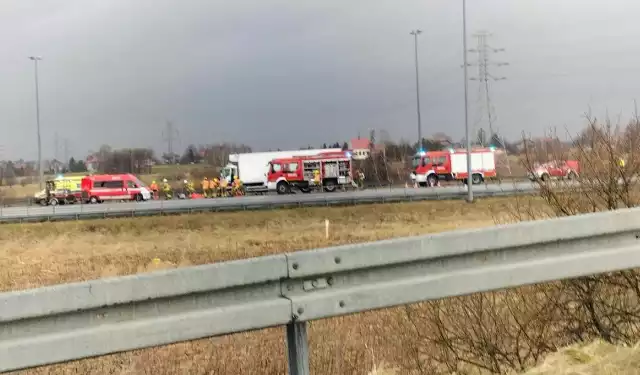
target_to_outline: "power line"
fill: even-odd
[[[59,161],[59,141],[58,132],[56,131],[54,135],[54,159],[57,161]]]
[[[174,153],[174,139],[175,141],[179,137],[179,133],[172,123],[172,122],[168,121],[166,125],[166,128],[164,132],[163,130],[163,140],[167,142],[167,151],[168,155],[173,155]]]
[[[65,164],[68,163],[70,158],[69,153],[69,142],[68,138],[65,138],[63,142],[64,156],[64,162]]]
[[[478,67],[478,76],[469,78],[479,82],[479,88],[478,102],[483,101],[483,106],[478,105],[480,115],[477,123],[482,122],[482,113],[486,113],[489,131],[489,139],[495,134],[494,127],[494,122],[496,118],[495,113],[495,109],[492,104],[492,98],[490,94],[490,82],[495,81],[506,80],[505,76],[496,76],[491,73],[490,67],[497,67],[509,65],[509,62],[498,62],[491,60],[494,53],[504,52],[505,48],[494,48],[488,43],[488,39],[493,35],[485,31],[481,31],[472,35],[477,40],[477,48],[468,50],[468,52],[476,53],[478,57],[476,62],[468,65]]]

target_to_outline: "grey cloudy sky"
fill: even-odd
[[[325,0],[321,1],[229,0],[0,0],[0,144],[3,157],[32,157],[36,156],[33,67],[28,55],[43,55],[40,72],[44,156],[54,155],[54,132],[69,140],[72,154],[81,155],[105,142],[115,147],[148,146],[163,150],[162,131],[166,120],[171,119],[181,132],[179,146],[225,140],[246,143],[257,149],[284,148],[346,139],[373,128],[386,130],[394,138],[415,139],[416,129],[412,28],[421,28],[420,46],[423,126],[425,135],[442,130],[457,138],[463,137],[463,97],[460,0]],[[550,124],[576,132],[583,122],[581,115],[591,106],[593,114],[630,117],[640,84],[640,53],[636,51],[640,30],[637,20],[640,2],[628,0],[468,0],[469,32],[486,29],[493,33],[492,44],[507,50],[498,57],[512,64],[495,72],[510,78],[492,86],[499,129],[509,138],[518,137],[521,131],[541,134]],[[472,125],[476,115],[475,82],[470,82]]]

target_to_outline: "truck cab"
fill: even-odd
[[[230,163],[228,163],[225,167],[221,168],[220,175],[220,180],[226,179],[229,184],[232,183],[235,176],[238,176],[238,169],[237,165]]]
[[[444,151],[434,151],[432,152],[421,152],[416,154],[412,160],[412,168],[413,170],[412,177],[419,185],[432,185],[439,180],[451,180],[451,153]]]

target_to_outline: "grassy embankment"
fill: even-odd
[[[497,221],[509,221],[521,202],[510,199],[485,199],[470,205],[460,201],[429,202],[348,207],[300,209],[265,212],[205,214],[184,216],[0,226],[0,236],[4,239],[0,252],[0,290],[5,291],[110,276],[122,275],[271,254],[302,249],[493,225]],[[286,364],[283,328],[276,328],[112,355],[21,372],[25,374],[78,374],[83,373],[139,374],[285,374]],[[358,374],[397,375],[407,373],[397,366],[411,362],[416,343],[409,340],[411,327],[403,307],[399,307],[314,322],[310,323],[311,367],[314,374]],[[574,374],[632,374],[640,363],[638,350],[597,343],[587,346],[571,347],[551,356],[537,368],[529,371],[529,375]],[[325,239],[324,218],[331,221],[330,239]],[[524,198],[535,207],[545,208],[538,199]],[[418,311],[429,313],[417,304]],[[425,352],[433,349],[422,347]]]
[[[245,213],[226,213],[147,218],[0,226],[0,236],[3,240],[0,259],[0,289],[4,291],[82,280],[150,271],[160,268],[185,266],[278,253],[295,250],[493,225],[496,218],[513,209],[510,200],[486,199],[470,205],[460,201],[427,202],[408,204],[371,205],[340,208],[317,208]],[[107,356],[34,370],[28,373],[47,374],[113,373],[173,374],[178,373],[217,374],[277,374],[286,372],[283,330],[278,328]],[[398,363],[406,359],[402,349],[403,309],[397,308],[314,322],[310,326],[312,366],[316,374],[339,374],[362,373],[381,363]],[[330,239],[325,238],[324,219],[331,221]]]

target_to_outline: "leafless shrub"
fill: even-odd
[[[428,373],[442,372],[469,373],[470,369],[496,373],[520,371],[535,364],[548,353],[577,341],[590,341],[596,338],[615,344],[631,344],[640,340],[640,271],[631,270],[621,272],[592,276],[534,286],[449,299],[406,308],[407,331],[411,332],[415,348],[412,362],[406,364],[414,369],[436,364],[437,370]],[[638,206],[640,191],[636,185],[640,169],[640,122],[637,116],[624,127],[612,125],[608,120],[603,123],[587,114],[587,128],[570,142],[561,142],[555,135],[541,141],[524,140],[525,153],[521,163],[534,177],[544,163],[560,164],[573,160],[578,161],[580,168],[570,179],[568,174],[559,179],[535,179],[540,189],[540,197],[526,197],[515,201],[512,211],[505,217],[507,221],[541,219]]]

